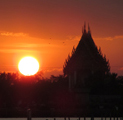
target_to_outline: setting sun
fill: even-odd
[[[33,75],[38,72],[39,68],[39,64],[37,60],[33,57],[25,57],[23,58],[19,61],[18,68],[21,73],[26,76],[30,76]]]

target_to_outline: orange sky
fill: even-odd
[[[21,58],[28,55],[35,56],[33,57],[37,58],[40,64],[40,70],[42,69],[44,72],[44,76],[48,77],[52,74],[57,75],[62,73],[62,68],[65,60],[70,52],[71,53],[73,46],[78,44],[82,34],[82,27],[85,20],[87,24],[89,23],[90,25],[92,36],[97,46],[99,46],[102,48],[102,52],[106,55],[109,60],[111,67],[111,72],[116,72],[120,75],[123,75],[123,52],[122,54],[123,48],[123,11],[123,1],[121,0],[115,1],[117,0],[102,0],[104,1],[96,0],[36,0],[0,0],[0,61],[0,71],[10,72],[14,72],[18,71],[18,63]]]

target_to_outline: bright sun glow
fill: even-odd
[[[21,59],[18,65],[19,70],[23,75],[28,76],[29,76],[33,75],[38,72],[39,68],[39,64],[37,60],[35,58],[31,57],[25,57]]]

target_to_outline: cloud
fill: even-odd
[[[0,35],[5,36],[20,37],[21,35],[23,37],[28,35],[24,33],[19,33],[7,32],[0,32]]]
[[[118,39],[123,39],[123,35],[119,35],[121,36],[116,36],[113,38]]]
[[[52,68],[48,67],[50,68],[42,68],[43,74],[44,72],[44,77],[49,78],[50,78],[51,75],[53,75],[57,76],[63,74],[63,68],[61,67],[50,67]]]
[[[0,49],[0,52],[7,53],[20,53],[25,52],[23,53],[28,52],[40,52],[36,50],[32,50],[22,49]]]
[[[123,67],[122,67],[118,70],[123,71]]]
[[[72,36],[67,36],[67,37],[66,41],[67,40],[79,41],[81,38],[81,36],[74,36],[70,35]]]
[[[38,44],[34,44],[20,43],[15,43],[11,44],[7,43],[8,44],[1,44],[0,47],[0,52],[5,53],[15,53],[28,52],[40,52],[37,50],[32,49],[35,48],[39,46]]]
[[[55,67],[57,68],[54,67],[52,68],[44,68],[43,72],[45,73],[50,72],[59,71],[59,72],[63,70],[63,68],[59,67]]]
[[[118,35],[120,36],[108,37],[99,37],[97,38],[95,37],[92,39],[97,40],[109,40],[110,41],[118,39],[123,39],[123,35]],[[79,41],[81,38],[81,36],[67,36],[67,37],[66,41],[67,40]]]
[[[60,46],[56,44],[52,44],[46,43],[48,44],[44,43],[43,44],[39,43],[41,44],[35,43],[15,43],[11,44],[7,43],[9,44],[5,43],[7,44],[1,44],[0,46],[1,50],[3,48],[7,48],[11,49],[9,48],[14,49],[18,49],[16,48],[21,49],[25,49],[29,48],[27,49],[37,48],[41,48],[52,47],[56,47],[56,48],[60,47]]]
[[[9,44],[11,43],[7,43],[5,44],[0,44],[0,52],[3,53],[19,53],[23,52],[21,53],[27,52],[25,53],[29,52],[28,53],[32,52],[32,53],[36,52],[45,53],[49,51],[45,48],[59,48],[60,46],[56,44],[42,43],[44,44],[39,43],[41,44],[35,43],[17,43]]]
[[[123,35],[118,35],[120,36],[108,37],[96,38],[95,36],[94,40],[109,40],[110,41],[118,39],[123,39]]]
[[[96,38],[98,37],[93,37],[94,40],[109,40],[110,41],[118,39],[123,39],[123,35],[118,35],[120,36],[108,37],[100,37]],[[79,41],[81,38],[81,36],[74,36],[70,35],[69,37],[68,35],[66,40],[69,41],[70,40],[75,41]]]
[[[1,49],[2,47],[7,48],[26,48],[39,47],[40,45],[41,44],[36,44],[30,43],[32,44],[24,43],[15,43],[11,44],[7,44],[1,45]]]

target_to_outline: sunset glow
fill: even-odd
[[[25,57],[21,59],[18,65],[19,70],[23,75],[28,76],[33,75],[38,72],[39,68],[39,64],[37,60],[35,58],[31,57]]]
[[[0,5],[0,16],[1,14],[0,22],[0,57],[1,55],[0,64],[0,72],[18,72],[18,61],[24,56],[35,56],[38,61],[41,61],[41,69],[44,73],[44,77],[50,77],[50,75],[56,75],[63,74],[63,66],[64,62],[67,57],[71,53],[73,46],[77,46],[82,35],[82,27],[86,21],[86,29],[88,29],[88,24],[89,24],[92,37],[97,47],[101,47],[102,53],[105,54],[107,59],[109,59],[110,64],[111,68],[111,72],[115,72],[119,75],[123,75],[123,43],[123,9],[122,4],[123,6],[123,0],[115,1],[117,0],[102,0],[104,1],[97,0],[91,1],[93,0],[71,0],[73,1],[65,0],[1,0]]]

